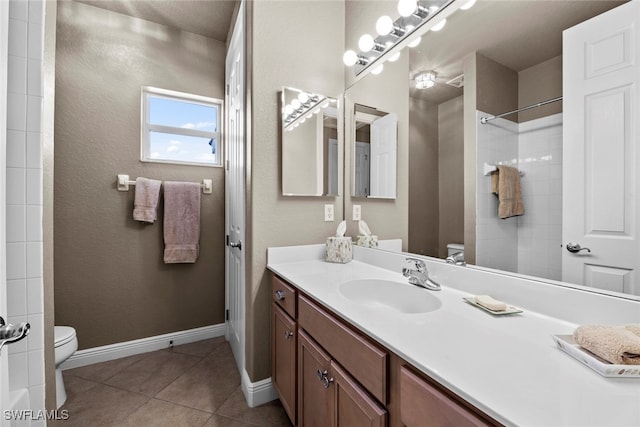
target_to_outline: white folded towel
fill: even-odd
[[[164,182],[164,240],[165,244],[164,263],[195,263],[199,254],[200,220],[200,210],[201,188],[200,184],[191,182]]]
[[[157,218],[157,207],[161,185],[161,181],[141,177],[136,178],[133,219],[140,222],[154,223]]]

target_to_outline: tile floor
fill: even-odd
[[[173,347],[172,348],[63,371],[68,398],[61,410],[68,409],[69,419],[62,421],[50,422],[49,425],[67,427],[75,426],[160,427],[164,426],[209,427],[292,426],[278,400],[255,408],[248,408],[240,387],[240,377],[229,346],[222,337]]]

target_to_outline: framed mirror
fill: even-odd
[[[310,92],[284,86],[281,93],[282,116],[281,121],[282,149],[281,153],[282,165],[282,194],[286,196],[339,196],[339,152],[338,105],[337,99]]]
[[[372,107],[355,104],[353,122],[352,148],[353,156],[353,180],[352,197],[358,197],[392,199],[396,199],[397,183],[397,136],[398,118],[396,113],[388,113]]]

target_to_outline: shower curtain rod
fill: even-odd
[[[512,111],[489,117],[482,117],[480,120],[481,124],[486,124],[488,121],[503,117],[512,114],[538,107],[551,103],[562,100],[563,96],[560,96],[555,98],[551,99],[535,104],[520,108]]]

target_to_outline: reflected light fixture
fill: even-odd
[[[400,16],[394,21],[392,17],[385,15],[378,18],[375,24],[376,35],[364,34],[358,39],[359,51],[347,50],[343,56],[343,61],[346,66],[355,67],[355,75],[358,75],[368,68],[377,75],[383,68],[374,64],[381,63],[387,60],[394,61],[398,59],[400,50],[397,45],[414,47],[421,43],[421,38],[415,32],[429,22],[435,22],[430,31],[440,31],[446,24],[446,16],[454,12],[442,13],[451,6],[466,10],[473,6],[477,0],[399,0],[397,4],[397,11]],[[384,55],[393,49],[397,51],[392,54]],[[421,35],[427,31],[423,31]]]
[[[434,86],[436,82],[437,73],[434,71],[428,71],[417,75],[414,80],[416,89],[425,89],[430,88]]]
[[[291,130],[308,119],[313,117],[313,113],[320,111],[326,105],[330,102],[324,97],[313,93],[300,92],[297,96],[290,101],[283,109],[283,114],[282,118],[285,130]]]

